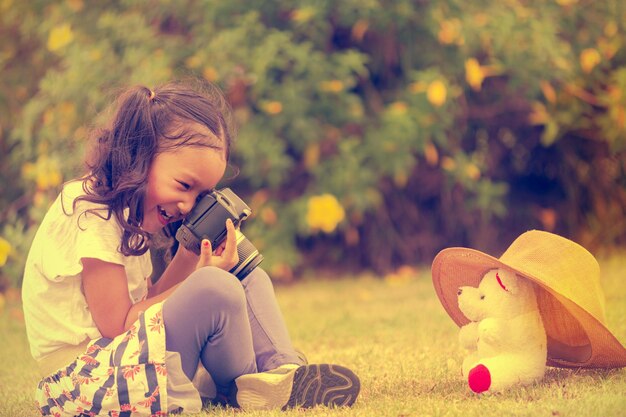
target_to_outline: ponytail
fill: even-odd
[[[110,127],[101,131],[97,139],[97,145],[87,162],[90,182],[85,190],[87,194],[76,199],[74,206],[80,199],[108,205],[109,210],[108,219],[112,213],[124,230],[120,250],[125,255],[140,255],[146,252],[148,248],[149,234],[140,228],[141,221],[143,217],[143,200],[145,184],[151,162],[158,148],[158,139],[153,120],[152,109],[155,99],[151,90],[145,87],[136,87],[129,90],[118,99],[118,109]]]

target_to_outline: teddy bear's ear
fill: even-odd
[[[496,272],[495,277],[499,285],[503,290],[508,292],[512,294],[516,294],[519,289],[519,284],[517,276],[513,272],[503,269],[498,269]]]

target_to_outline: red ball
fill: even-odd
[[[471,369],[468,375],[468,380],[469,386],[471,390],[477,393],[481,393],[488,390],[491,384],[491,378],[490,373],[487,367],[481,364]]]

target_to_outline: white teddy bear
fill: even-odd
[[[461,346],[469,350],[469,354],[463,361],[462,372],[473,392],[500,391],[516,384],[525,385],[540,380],[545,372],[547,353],[546,335],[532,283],[505,269],[492,269],[484,275],[478,287],[461,287],[458,291],[458,307],[471,322],[460,329],[459,338]]]

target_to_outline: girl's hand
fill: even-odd
[[[229,218],[226,222],[227,236],[223,243],[213,252],[210,241],[207,239],[202,240],[201,245],[201,251],[196,269],[206,266],[214,266],[227,271],[233,268],[239,261],[236,245],[236,231],[233,223]]]

